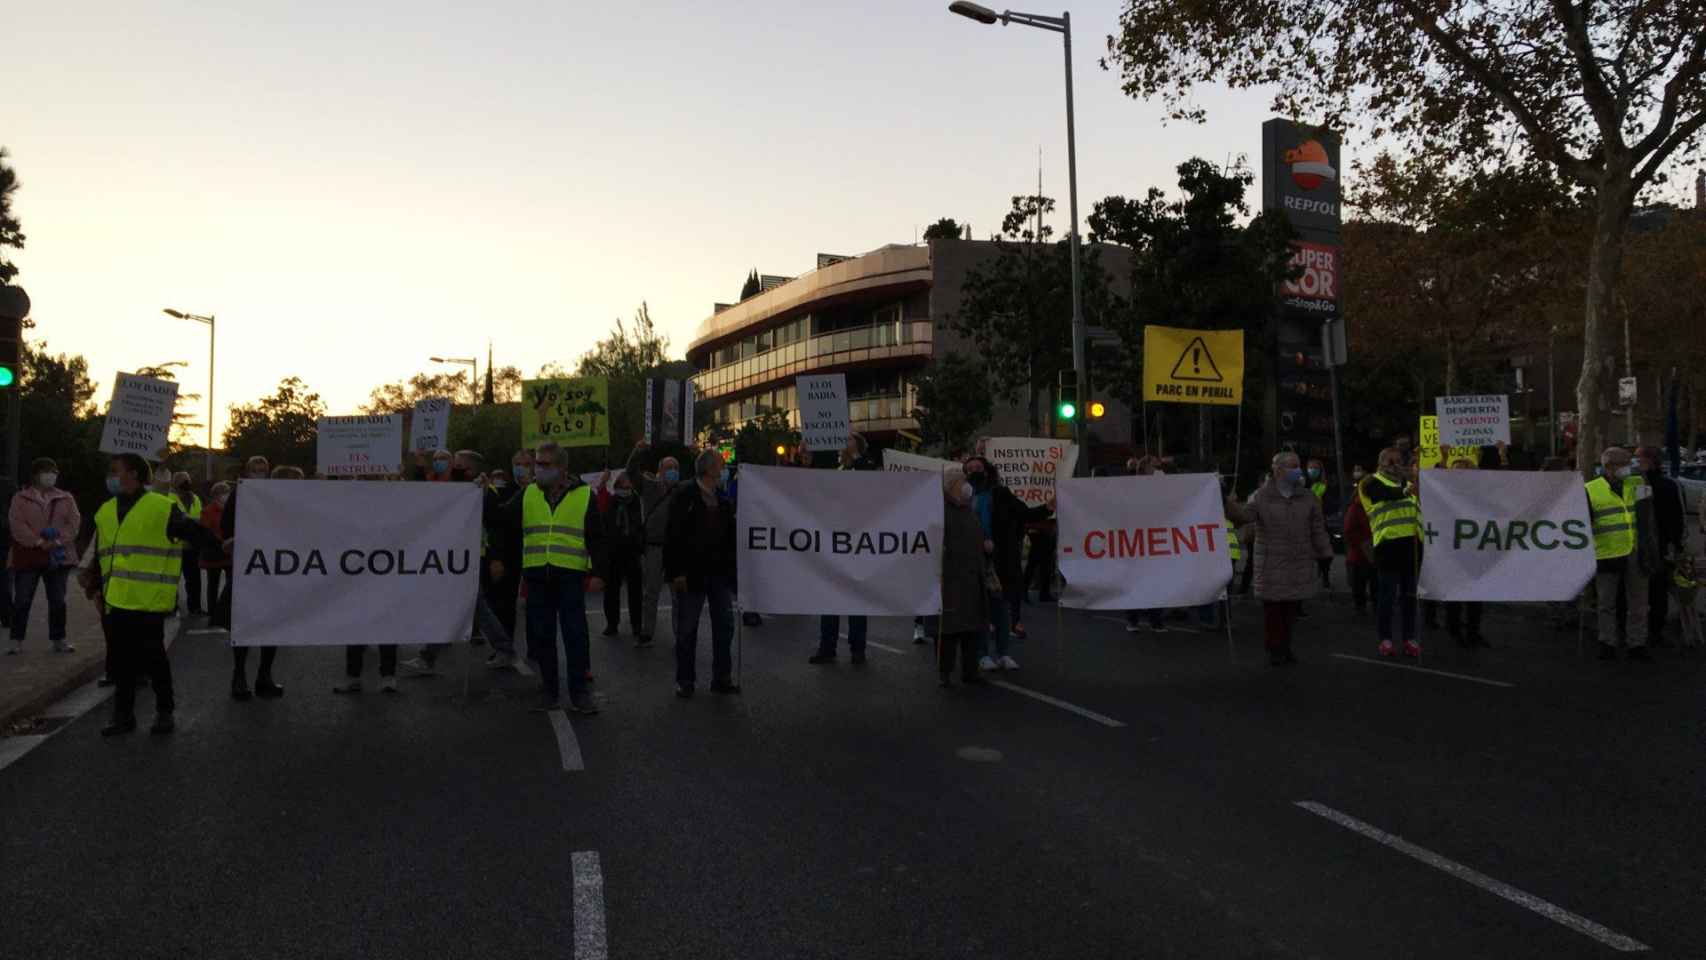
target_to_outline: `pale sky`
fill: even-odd
[[[1067,209],[1060,37],[1026,27],[986,27],[947,13],[945,0],[617,4],[388,2],[202,3],[20,0],[8,5],[7,78],[0,133],[21,182],[16,204],[29,244],[15,259],[49,349],[86,355],[104,398],[115,371],[186,359],[185,390],[206,390],[206,327],[162,315],[162,307],[218,316],[217,427],[228,405],[271,393],[281,377],[299,374],[338,413],[353,412],[374,386],[431,368],[430,355],[495,356],[531,375],[548,360],[567,364],[645,300],[679,356],[714,301],[735,299],[748,269],[793,276],[814,267],[816,252],[854,254],[913,238],[936,217],[953,216],[986,238],[1017,194],[1035,190],[1040,146],[1045,190]],[[1120,5],[1098,0],[1074,8],[1081,218],[1099,197],[1173,185],[1172,167],[1189,156],[1257,158],[1267,98],[1253,93],[1207,96],[1208,125],[1162,124],[1160,104],[1131,101],[1096,63]]]

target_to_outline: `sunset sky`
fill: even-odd
[[[7,84],[0,134],[22,183],[15,204],[29,243],[15,258],[50,350],[85,354],[105,396],[115,370],[186,359],[185,390],[206,389],[206,327],[161,315],[165,306],[219,317],[218,408],[270,393],[282,377],[299,374],[338,413],[352,412],[374,386],[432,367],[429,355],[495,355],[530,375],[547,360],[567,364],[645,300],[679,354],[714,301],[734,299],[748,270],[793,275],[811,269],[817,251],[850,254],[912,239],[936,217],[955,216],[984,238],[997,227],[1012,195],[1035,190],[1040,146],[1045,190],[1067,209],[1060,38],[1024,27],[985,27],[947,13],[945,0],[890,0],[836,5],[790,2],[589,4],[396,2],[32,3],[8,9]],[[1195,154],[1217,161],[1258,152],[1267,98],[1255,93],[1206,97],[1208,126],[1163,125],[1160,106],[1127,99],[1097,63],[1120,6],[1112,0],[1078,4],[1075,15],[1081,215],[1101,196],[1172,184],[1174,165]]]

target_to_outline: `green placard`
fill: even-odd
[[[531,448],[549,439],[564,447],[609,446],[608,383],[604,377],[578,377],[524,381],[522,407],[522,446]]]

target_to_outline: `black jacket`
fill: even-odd
[[[1662,551],[1680,550],[1685,536],[1685,514],[1681,489],[1675,481],[1660,472],[1656,471],[1645,475],[1645,480],[1652,490],[1653,506],[1656,538]]]
[[[702,588],[706,576],[716,575],[736,577],[736,530],[734,501],[720,490],[716,495],[721,513],[715,528],[707,537],[702,527],[707,508],[704,498],[695,485],[683,485],[669,498],[669,518],[663,556],[665,579],[686,578],[690,590]]]

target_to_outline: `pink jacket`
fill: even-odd
[[[40,532],[49,525],[57,529],[59,542],[65,547],[68,564],[77,564],[76,545],[81,519],[75,500],[69,492],[57,488],[44,491],[32,485],[20,490],[14,497],[10,506],[8,521],[10,537],[14,545],[30,548],[43,546]]]

